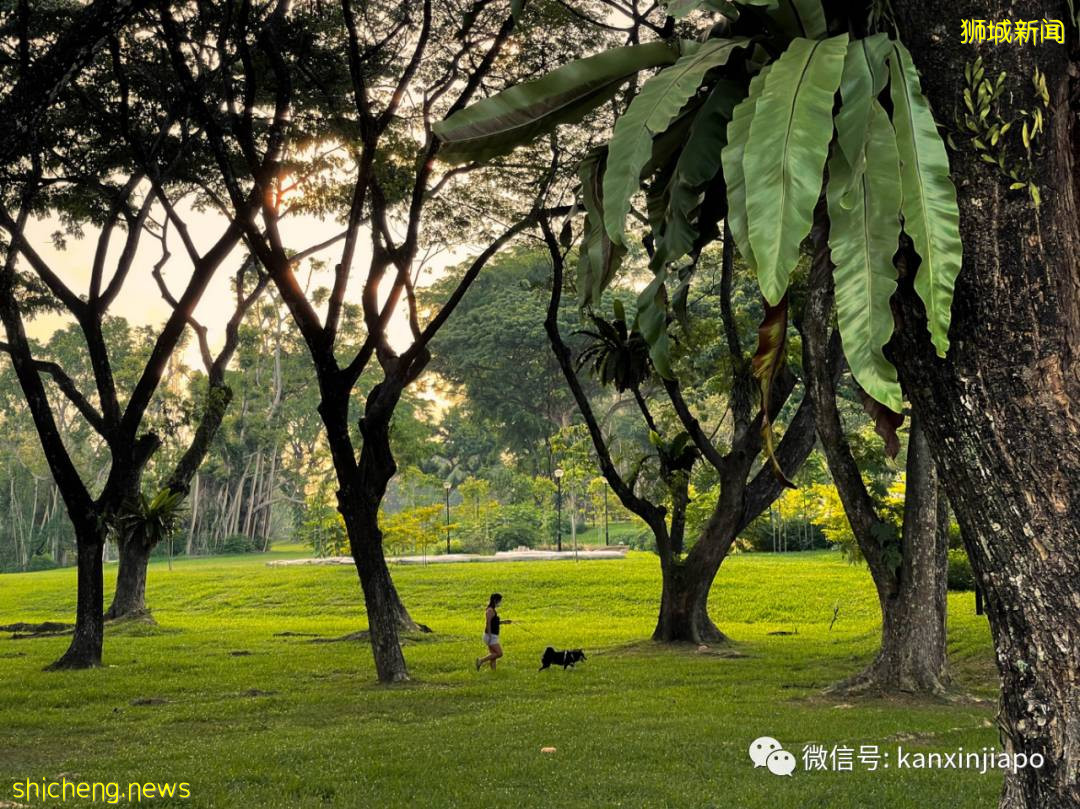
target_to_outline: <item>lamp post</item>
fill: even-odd
[[[554,475],[557,486],[557,551],[561,553],[561,482],[564,472],[561,468],[555,468]]]
[[[604,508],[604,526],[605,546],[609,546],[609,529],[608,506],[608,488],[606,483],[603,490]]]
[[[448,481],[444,483],[445,499],[446,529],[446,553],[450,554],[450,508],[449,499],[451,488],[451,483]]]

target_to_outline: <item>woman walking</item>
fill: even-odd
[[[502,620],[498,614],[497,609],[502,600],[502,595],[494,592],[490,597],[485,613],[485,627],[482,641],[488,646],[489,652],[487,656],[476,659],[476,668],[477,672],[484,664],[489,662],[492,670],[496,670],[496,661],[504,655],[500,642],[499,634],[501,625],[513,623],[511,620]]]

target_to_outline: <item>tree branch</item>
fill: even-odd
[[[74,382],[59,364],[52,361],[31,358],[29,360],[37,371],[45,373],[52,377],[57,386],[79,411],[96,432],[104,438],[107,433],[107,428],[101,415],[78,389]],[[0,352],[12,355],[14,351],[11,345],[6,342],[0,342]]]
[[[540,217],[539,222],[552,263],[552,290],[544,324],[551,347],[587,427],[604,476],[622,504],[643,519],[654,533],[657,539],[658,550],[669,557],[671,553],[670,542],[664,509],[636,495],[616,469],[589,400],[574,369],[571,351],[562,338],[558,326],[558,314],[562,293],[564,258],[555,235],[546,217]]]
[[[832,476],[852,530],[867,561],[876,568],[880,567],[881,548],[873,530],[882,522],[873,499],[866,487],[845,435],[836,401],[835,378],[843,360],[839,358],[831,370],[826,343],[826,335],[833,308],[833,266],[828,245],[829,223],[823,205],[819,203],[811,233],[813,249],[808,296],[803,320],[804,360],[809,390],[817,404],[816,427]]]

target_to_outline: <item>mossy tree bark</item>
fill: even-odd
[[[1044,758],[1045,765],[1006,772],[1001,802],[1002,809],[1076,809],[1080,804],[1080,364],[1080,120],[1080,71],[1076,28],[1066,21],[1066,45],[1045,41],[1033,46],[963,47],[957,40],[960,19],[1070,19],[1067,2],[910,0],[894,4],[900,32],[913,54],[927,94],[941,121],[962,105],[965,63],[981,55],[987,76],[1007,75],[1004,118],[1043,106],[1031,83],[1036,67],[1044,74],[1050,101],[1043,110],[1046,129],[1035,139],[1030,178],[1040,191],[1042,203],[1036,208],[1026,190],[1009,190],[1009,180],[970,149],[949,154],[957,186],[965,253],[954,302],[948,357],[937,359],[925,335],[925,314],[910,285],[916,259],[909,254],[898,303],[901,325],[893,354],[903,384],[923,422],[942,482],[962,527],[968,554],[986,601],[1002,685],[998,723],[1006,750]],[[1008,158],[1024,166],[1024,148],[1012,142]]]

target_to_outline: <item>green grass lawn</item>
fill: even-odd
[[[312,643],[304,632],[332,639],[365,626],[355,571],[346,567],[268,567],[264,555],[154,563],[148,591],[158,624],[107,628],[104,669],[46,674],[41,669],[66,648],[66,638],[0,639],[0,806],[12,806],[14,781],[52,779],[112,782],[189,782],[190,797],[144,801],[156,806],[217,807],[719,807],[743,809],[947,806],[951,809],[995,806],[1000,776],[952,770],[803,771],[804,744],[945,750],[992,747],[995,682],[988,629],[968,594],[950,595],[950,649],[957,694],[951,701],[841,700],[823,697],[820,689],[865,665],[877,647],[878,613],[868,573],[831,553],[733,556],[722,567],[709,605],[714,619],[736,642],[729,651],[660,647],[648,642],[660,590],[657,558],[640,552],[620,561],[494,563],[396,567],[394,577],[415,618],[433,627],[436,634],[405,640],[413,682],[396,688],[375,685],[369,646],[359,642]],[[72,619],[75,573],[71,569],[0,577],[0,623]],[[502,631],[507,654],[496,673],[474,671],[487,595],[495,589],[506,595],[501,614],[518,622]],[[758,735],[776,736],[801,762],[788,779],[752,767],[746,748]],[[537,672],[539,654],[548,645],[586,648],[590,659],[575,670]],[[100,804],[20,801],[29,806]],[[840,616],[829,630],[835,604]]]
[[[643,532],[643,524],[636,522],[610,522],[608,528],[608,537],[610,545],[615,545],[627,542],[629,538],[639,535]],[[603,522],[590,524],[588,528],[583,529],[579,527],[577,537],[579,545],[587,545],[597,547],[605,546]],[[564,531],[563,539],[564,549],[572,546],[572,538],[569,531]]]

